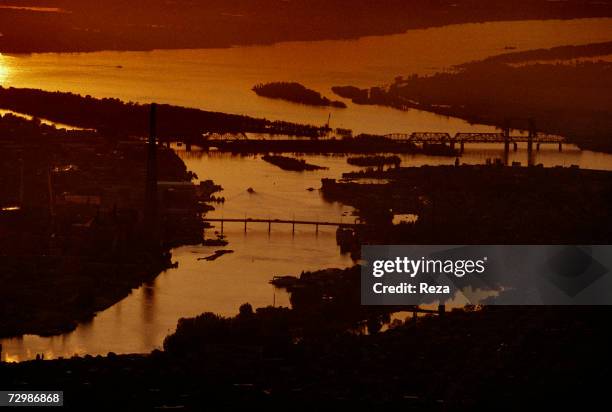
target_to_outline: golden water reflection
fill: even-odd
[[[223,49],[163,50],[143,52],[49,53],[3,57],[2,64],[11,73],[2,82],[4,86],[27,87],[74,92],[97,97],[114,97],[129,101],[148,102],[155,101],[231,113],[321,125],[325,123],[331,111],[331,126],[349,128],[356,131],[382,134],[411,131],[489,131],[489,128],[416,110],[404,112],[384,107],[350,105],[347,109],[317,108],[260,97],[251,91],[254,84],[272,81],[298,81],[331,97],[331,86],[348,84],[364,87],[390,83],[397,75],[425,74],[452,69],[455,65],[507,52],[506,46],[516,47],[515,51],[612,40],[612,18],[588,19],[475,23],[409,31],[399,35],[366,37],[356,40],[343,40],[308,42],[288,42],[263,46],[236,47]]]
[[[7,56],[0,53],[0,85],[4,85],[8,82],[11,69],[11,62],[10,60],[11,58]]]
[[[519,50],[612,40],[612,19],[581,19],[568,21],[483,23],[412,31],[405,34],[347,41],[303,42],[214,50],[173,50],[146,52],[106,52],[83,54],[37,54],[19,57],[0,55],[0,81],[3,86],[30,87],[74,92],[141,102],[157,101],[268,118],[322,124],[331,110],[306,107],[258,97],[249,90],[254,83],[277,80],[295,80],[327,93],[332,85],[347,84],[366,86],[387,82],[398,74],[425,73],[447,69],[453,65],[503,52],[504,46],[514,46]],[[267,283],[273,276],[331,267],[345,267],[353,264],[349,258],[339,254],[333,229],[321,229],[318,236],[309,228],[297,228],[296,237],[292,236],[290,227],[277,227],[269,237],[266,228],[250,226],[246,237],[241,226],[225,228],[233,253],[211,262],[197,261],[198,257],[209,255],[213,249],[201,246],[175,248],[173,256],[180,266],[163,273],[152,282],[134,291],[130,296],[99,314],[93,321],[79,325],[74,332],[47,338],[28,335],[18,338],[0,340],[3,360],[15,361],[33,358],[42,352],[46,358],[87,354],[147,352],[160,347],[165,336],[174,330],[178,319],[210,311],[229,316],[236,313],[240,304],[248,302],[257,307],[273,304],[288,306],[287,293],[275,290]],[[210,216],[241,217],[247,212],[254,217],[350,220],[351,207],[323,202],[317,190],[322,176],[336,178],[353,168],[340,156],[306,156],[307,162],[329,167],[329,170],[310,173],[282,173],[256,156],[211,155],[197,152],[180,152],[188,167],[204,179],[212,179],[223,186],[227,202]],[[332,126],[377,133],[405,131],[489,131],[493,128],[414,110],[405,112],[379,107],[349,105],[347,110],[332,109]],[[565,147],[561,153],[554,147],[543,146],[535,155],[535,163],[612,170],[612,156]],[[467,145],[461,162],[482,164],[486,158],[502,157],[501,146]],[[455,159],[405,154],[402,165],[453,164]],[[520,145],[518,152],[510,152],[510,161],[526,162],[526,149]],[[252,186],[257,194],[247,193]]]

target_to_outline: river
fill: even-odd
[[[161,102],[217,111],[320,125],[325,124],[331,112],[331,127],[350,128],[357,132],[385,134],[398,132],[429,131],[455,132],[464,130],[487,131],[489,127],[471,126],[464,121],[415,110],[401,112],[390,108],[350,105],[347,109],[315,108],[257,96],[251,89],[257,83],[275,81],[297,81],[335,99],[330,89],[333,85],[354,85],[363,87],[390,83],[397,75],[426,74],[447,70],[455,65],[507,52],[506,47],[514,47],[515,51],[612,40],[612,18],[594,19],[476,23],[409,31],[398,35],[366,37],[356,40],[278,43],[274,45],[197,50],[159,50],[147,52],[48,53],[25,55],[0,55],[0,82],[3,86],[28,87],[54,91],[68,91],[96,97],[113,97],[136,102]]]
[[[387,82],[397,74],[426,73],[448,69],[452,65],[504,52],[504,46],[514,46],[519,50],[568,44],[578,44],[612,39],[612,19],[582,19],[566,21],[524,22],[472,24],[414,31],[394,36],[370,37],[352,41],[299,42],[227,49],[138,52],[105,52],[85,54],[38,54],[26,56],[0,56],[0,80],[4,86],[29,87],[76,92],[101,97],[112,97],[141,102],[159,101],[208,109],[303,122],[324,123],[330,110],[313,108],[258,97],[248,89],[255,83],[276,80],[296,80],[324,92],[336,84],[372,85]],[[353,264],[350,258],[339,254],[333,228],[297,227],[293,236],[290,226],[274,225],[269,235],[266,224],[251,224],[245,235],[242,224],[227,224],[224,229],[230,243],[226,248],[235,251],[214,261],[198,261],[219,248],[196,246],[179,247],[172,252],[178,268],[165,271],[152,282],[137,289],[128,297],[99,314],[90,322],[81,324],[71,333],[46,338],[29,335],[18,338],[1,339],[3,361],[18,361],[32,358],[43,352],[46,358],[67,357],[77,354],[142,353],[161,347],[164,337],[173,331],[179,318],[192,316],[209,311],[229,316],[236,313],[240,304],[248,302],[257,307],[274,304],[289,306],[288,294],[273,289],[268,283],[272,276],[331,267],[346,267]],[[225,188],[221,195],[228,200],[208,216],[349,221],[353,219],[350,207],[323,201],[318,190],[322,177],[338,178],[342,172],[354,170],[343,156],[305,156],[307,161],[330,169],[304,173],[284,172],[254,156],[235,156],[227,154],[209,154],[176,148],[188,167],[202,179],[212,179]],[[357,131],[381,133],[419,131],[490,131],[490,127],[414,110],[402,112],[387,108],[349,105],[346,110],[332,109],[332,127],[351,127]],[[570,146],[558,153],[556,146],[543,146],[534,159],[537,163],[611,170],[612,156],[579,150]],[[462,162],[481,163],[488,158],[502,157],[501,146],[467,145]],[[453,163],[455,159],[404,154],[403,165],[413,165]],[[521,146],[517,152],[511,152],[511,161],[526,162],[526,149]]]

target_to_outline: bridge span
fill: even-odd
[[[292,225],[292,233],[295,233],[295,225],[306,225],[315,226],[315,231],[317,234],[319,230],[319,226],[329,226],[351,228],[353,228],[364,225],[356,221],[352,223],[325,221],[292,220],[276,219],[250,218],[247,217],[243,218],[221,218],[204,218],[203,222],[215,222],[220,223],[220,232],[223,233],[225,223],[243,223],[244,227],[244,232],[247,232],[247,223],[267,223],[268,227],[268,233],[271,233],[272,224],[287,224]]]
[[[538,133],[535,128],[535,123],[530,120],[530,127],[527,136],[523,135],[511,135],[509,127],[504,128],[502,132],[498,133],[456,133],[453,137],[449,133],[431,132],[415,132],[410,134],[400,133],[387,134],[385,137],[398,141],[415,144],[419,143],[424,144],[438,144],[447,145],[454,149],[458,143],[460,147],[460,153],[463,153],[465,144],[470,143],[502,143],[504,146],[504,164],[508,163],[510,144],[516,152],[518,148],[518,143],[527,142],[528,164],[533,165],[533,145],[539,152],[541,144],[557,144],[559,152],[563,150],[563,143],[567,142],[563,136],[544,133]]]
[[[448,144],[452,146],[460,144],[462,151],[466,143],[503,143],[507,145],[513,144],[515,151],[518,143],[528,143],[528,145],[536,144],[536,149],[539,150],[541,144],[557,144],[560,151],[566,140],[563,136],[543,133],[538,133],[534,131],[530,131],[528,135],[510,135],[509,131],[505,131],[498,133],[456,133],[453,137],[449,133],[439,132],[393,133],[384,136],[391,139],[414,143],[441,144]]]
[[[407,133],[393,133],[382,136],[331,136],[314,138],[294,139],[288,137],[277,139],[251,139],[244,133],[208,133],[204,135],[175,140],[185,143],[189,152],[192,144],[207,149],[212,149],[225,152],[264,153],[272,152],[329,153],[412,153],[416,144],[427,145],[439,145],[449,147],[452,154],[459,145],[459,152],[463,153],[466,144],[481,143],[503,143],[505,164],[508,162],[510,146],[517,152],[519,143],[527,143],[528,163],[532,165],[534,149],[539,151],[542,144],[558,145],[558,151],[563,151],[563,145],[567,143],[567,139],[560,135],[538,132],[535,127],[535,123],[531,118],[527,135],[513,135],[509,126],[504,127],[501,132],[484,132],[478,133],[460,132],[453,135],[449,133],[427,131]]]

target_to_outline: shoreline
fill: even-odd
[[[469,24],[478,24],[528,21],[565,21],[587,19],[612,18],[612,10],[608,12],[578,14],[569,16],[562,14],[546,16],[518,16],[512,19],[506,16],[459,20],[441,21],[437,23],[414,23],[401,28],[395,29],[382,28],[378,30],[370,31],[349,35],[335,35],[331,34],[323,36],[301,37],[257,41],[219,42],[215,44],[208,42],[202,42],[195,44],[178,44],[165,46],[161,44],[146,46],[117,47],[116,43],[104,46],[86,46],[71,48],[60,48],[48,47],[40,49],[10,46],[0,46],[0,53],[5,55],[19,57],[40,54],[69,54],[107,52],[148,52],[170,50],[204,50],[227,49],[238,47],[248,47],[271,46],[284,43],[303,42],[348,41],[354,41],[366,38],[399,35],[415,30],[424,30],[436,28]]]
[[[545,49],[535,49],[492,56],[482,60],[469,62],[456,66],[453,72],[439,72],[429,75],[398,76],[389,85],[364,88],[347,85],[331,87],[335,95],[352,100],[352,104],[388,107],[402,111],[413,109],[464,120],[471,124],[489,125],[501,129],[508,128],[531,129],[565,137],[569,143],[577,145],[580,149],[611,153],[609,99],[596,92],[608,88],[612,81],[610,73],[611,62],[595,58],[606,56],[612,49],[612,41],[575,46],[562,46]],[[555,91],[564,89],[564,95],[561,99]],[[578,61],[583,57],[590,57],[593,61]]]
[[[219,187],[208,181],[196,186],[190,182],[195,176],[173,150],[160,147],[150,155],[143,141],[103,138],[92,132],[59,130],[43,124],[9,115],[0,117],[0,127],[3,131],[0,183],[3,203],[0,212],[0,265],[2,269],[0,280],[5,285],[0,302],[0,335],[7,338],[30,334],[50,336],[72,331],[78,324],[91,320],[96,314],[128,296],[134,289],[152,280],[163,271],[173,266],[170,250],[177,246],[202,242],[204,223],[200,216],[209,209],[203,205]],[[147,218],[150,208],[145,207],[148,161],[152,159],[159,166],[155,195],[160,206],[155,212],[154,223],[148,224]]]

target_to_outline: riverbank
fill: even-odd
[[[367,224],[357,231],[357,242],[350,239],[352,249],[358,253],[360,244],[590,244],[606,244],[612,240],[612,221],[607,211],[612,191],[612,172],[556,167],[551,168],[537,167],[504,166],[500,164],[481,165],[405,167],[383,170],[368,170],[343,174],[344,180],[323,179],[322,194],[328,201],[338,201],[355,207],[360,220]],[[393,224],[394,216],[415,216],[412,222]]]
[[[51,92],[38,89],[14,88],[7,88],[0,86],[0,108],[7,109],[56,122],[98,131],[108,137],[146,136],[148,132],[148,122],[149,104],[126,102],[113,98],[100,99],[66,92]],[[274,121],[246,116],[214,112],[166,104],[159,104],[158,138],[163,141],[176,140],[188,143],[200,140],[203,134],[214,133],[222,134],[229,133],[254,133],[317,137],[321,136],[328,131],[326,127],[300,124],[282,121]]]
[[[197,187],[189,182],[195,177],[172,150],[159,147],[155,156],[158,171],[155,203],[159,219],[147,220],[145,183],[148,169],[146,145],[138,140],[105,139],[90,131],[66,131],[5,114],[0,120],[2,159],[0,186],[0,280],[6,287],[2,289],[0,303],[0,337],[17,336],[24,334],[53,335],[69,331],[130,294],[133,289],[153,279],[162,271],[173,266],[170,250],[174,246],[201,242],[204,225],[199,214],[206,210],[201,202],[206,201],[216,189],[215,185]]]
[[[136,409],[180,408],[186,411],[212,407],[240,408],[257,406],[269,410],[285,410],[289,407],[316,408],[329,404],[373,408],[397,406],[429,411],[461,411],[499,408],[500,403],[508,410],[520,409],[524,404],[539,405],[545,398],[546,406],[584,406],[603,401],[606,371],[610,366],[605,326],[609,311],[590,308],[488,308],[481,310],[455,310],[441,318],[432,316],[397,324],[389,331],[367,335],[345,333],[312,335],[307,338],[291,341],[291,310],[271,307],[253,311],[245,305],[238,316],[230,319],[208,314],[182,321],[178,331],[165,351],[156,351],[148,355],[118,355],[0,364],[0,385],[14,390],[63,389],[65,408],[82,409],[93,402],[100,407],[112,408],[119,404]],[[176,344],[180,336],[185,340],[179,348]]]
[[[512,5],[501,2],[458,0],[453,3],[386,0],[375,4],[365,1],[341,0],[326,3],[319,0],[279,3],[273,0],[265,0],[255,5],[247,0],[242,0],[229,4],[220,0],[210,1],[205,5],[182,0],[170,3],[159,0],[151,1],[145,10],[138,4],[114,2],[112,8],[76,0],[49,0],[42,10],[31,7],[0,7],[3,35],[0,39],[0,51],[4,53],[82,52],[101,50],[137,50],[230,47],[236,45],[269,44],[287,41],[307,41],[333,39],[353,39],[366,36],[400,33],[410,29],[434,27],[452,24],[538,19],[564,19],[612,16],[612,6],[608,1],[590,2],[577,0],[562,2],[553,2],[542,0],[519,0]]]
[[[612,64],[608,61],[599,61],[594,57],[600,53],[608,53],[611,47],[610,42],[576,47],[567,47],[506,54],[459,66],[452,72],[423,76],[398,77],[389,87],[374,87],[366,89],[349,86],[334,87],[333,91],[342,97],[349,98],[356,104],[371,104],[388,106],[403,110],[412,108],[460,118],[473,123],[488,124],[502,128],[507,126],[527,130],[529,119],[534,119],[537,131],[564,136],[582,149],[612,152],[612,114],[609,109],[612,105],[611,97],[600,91],[612,88]]]
[[[333,101],[323,96],[318,92],[307,88],[301,84],[294,82],[272,82],[268,83],[255,85],[252,90],[259,96],[284,100],[287,101],[312,106],[326,107],[343,108],[347,107],[345,103],[338,101]]]

